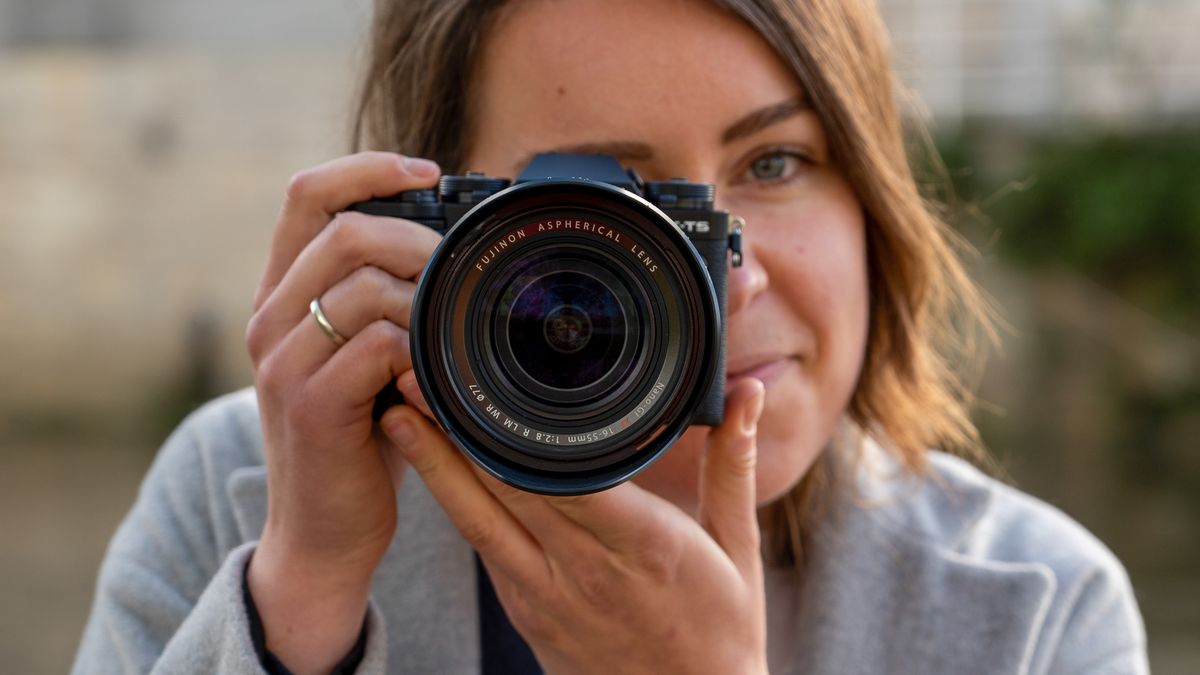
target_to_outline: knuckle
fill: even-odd
[[[366,348],[370,353],[378,355],[388,355],[405,351],[408,347],[408,335],[406,331],[393,323],[383,319],[372,321],[362,332]]]
[[[283,384],[283,378],[279,368],[279,359],[267,356],[255,367],[254,380],[255,389],[258,391],[262,405],[273,408],[277,408],[281,405],[288,388]]]
[[[587,563],[578,565],[573,572],[576,587],[581,598],[591,608],[604,613],[613,613],[619,606],[620,590],[615,571],[610,564]]]
[[[265,391],[275,393],[281,391],[282,377],[280,370],[280,359],[274,357],[273,355],[267,354],[259,361],[256,369],[255,382],[256,387]]]
[[[726,455],[725,460],[727,473],[742,478],[755,475],[757,460],[757,454],[754,447],[754,438],[743,438],[738,440],[734,446]]]
[[[337,248],[355,253],[361,252],[365,248],[366,230],[368,221],[366,215],[353,211],[344,211],[337,214],[326,227],[328,235],[333,243]]]
[[[676,578],[682,556],[682,545],[673,537],[668,537],[651,545],[640,548],[634,557],[638,569],[652,581],[665,585],[672,583]]]
[[[352,292],[357,296],[375,299],[386,297],[392,284],[390,276],[385,272],[377,267],[370,265],[358,268],[352,275],[351,282]]]
[[[402,176],[408,176],[409,174],[405,156],[397,153],[385,152],[378,152],[381,168]]]
[[[312,169],[307,169],[296,173],[290,177],[285,190],[285,197],[290,202],[303,202],[311,195],[314,188],[314,184],[317,180],[316,172]]]
[[[364,150],[356,153],[356,156],[365,160],[373,166],[378,166],[381,170],[392,169],[396,169],[403,172],[405,156],[399,153],[380,150]]]
[[[460,534],[473,548],[481,552],[489,550],[497,543],[496,527],[492,521],[481,517],[477,517],[465,521],[459,526]],[[428,470],[435,467],[427,467]]]
[[[268,350],[265,324],[266,320],[261,312],[256,312],[247,323],[244,339],[245,345],[252,362],[256,367],[260,366]]]
[[[392,371],[392,376],[397,376],[410,367],[411,359],[408,331],[386,319],[378,319],[371,323],[352,339],[363,353],[380,362],[388,364]]]

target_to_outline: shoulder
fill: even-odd
[[[139,498],[145,498],[148,491],[161,491],[168,486],[178,502],[183,499],[210,501],[214,498],[221,502],[226,482],[232,474],[245,467],[261,467],[263,463],[263,447],[256,395],[251,387],[221,396],[206,403],[187,416],[163,443],[143,482]]]
[[[987,475],[962,459],[940,452],[930,452],[928,473],[911,477],[885,462],[867,471],[874,476],[859,482],[873,522],[932,561],[932,569],[969,571],[974,579],[1021,571],[1040,578],[1041,593],[977,599],[1030,605],[1027,618],[1037,624],[1031,628],[1028,659],[1032,672],[1104,671],[1106,659],[1132,665],[1112,672],[1140,672],[1136,664],[1144,660],[1145,632],[1127,571],[1108,547],[1070,516],[1051,505]],[[1017,588],[999,584],[993,588],[1001,596]]]
[[[130,669],[178,670],[185,661],[191,670],[212,671],[218,657],[245,665],[258,663],[247,640],[241,593],[241,573],[251,549],[241,545],[254,537],[246,515],[260,510],[256,505],[265,503],[265,474],[255,394],[249,389],[216,399],[191,414],[166,440],[142,482],[136,500],[113,536],[98,575],[93,607],[77,657],[76,671],[110,670],[123,663]]]
[[[174,565],[172,570],[189,569],[194,572],[193,589],[200,590],[207,576],[215,571],[228,552],[248,539],[239,513],[233,508],[233,489],[241,475],[264,474],[261,434],[255,395],[252,389],[243,389],[211,401],[190,414],[164,442],[142,482],[137,498],[110,545],[109,555],[128,561],[158,561],[180,556],[188,558],[187,566]]]
[[[199,462],[217,469],[228,469],[239,466],[263,464],[261,432],[256,395],[252,388],[246,388],[225,395],[206,403],[185,418],[164,444],[163,448],[156,460],[156,464],[192,464]]]
[[[1059,578],[1089,573],[1098,569],[1115,578],[1125,577],[1124,568],[1112,552],[1088,530],[1058,508],[987,475],[963,459],[934,450],[929,456],[929,472],[907,484],[903,478],[892,478],[893,484],[886,492],[895,499],[890,508],[894,515],[893,524],[933,546],[953,551],[972,558],[1009,562],[1037,562],[1047,565]]]

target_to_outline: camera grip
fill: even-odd
[[[719,426],[724,417],[726,340],[726,311],[728,267],[728,244],[725,238],[720,239],[692,239],[691,242],[705,263],[716,294],[720,319],[719,341],[722,346],[717,353],[716,373],[713,382],[691,420],[691,425]]]

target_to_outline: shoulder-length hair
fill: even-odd
[[[872,0],[711,0],[754,28],[796,76],[824,127],[835,162],[850,183],[865,213],[870,294],[869,331],[863,368],[846,413],[853,426],[875,439],[913,473],[925,472],[928,448],[937,447],[983,458],[976,429],[970,418],[972,376],[982,364],[976,338],[982,332],[993,335],[989,306],[962,266],[957,252],[970,250],[941,219],[934,204],[923,197],[910,164],[897,102],[899,88],[890,65],[886,30]],[[474,0],[377,0],[352,134],[353,149],[380,149],[434,159],[448,172],[461,172],[474,117],[474,72],[485,34],[505,3]],[[772,557],[802,564],[804,541],[818,517],[830,479],[827,464],[822,461],[784,497],[764,509],[762,521]],[[922,149],[930,149],[923,130],[913,125]]]

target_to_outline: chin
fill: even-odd
[[[832,405],[802,378],[788,377],[775,382],[773,387],[769,387],[766,405],[758,426],[757,443],[758,452],[756,477],[757,501],[760,507],[778,500],[796,486],[809,471],[826,446],[840,416],[840,406]]]
[[[774,433],[760,425],[758,440],[758,451],[756,475],[756,490],[757,502],[760,507],[765,506],[779,499],[799,483],[819,454],[821,446],[809,447],[813,444],[805,442],[805,433]]]

